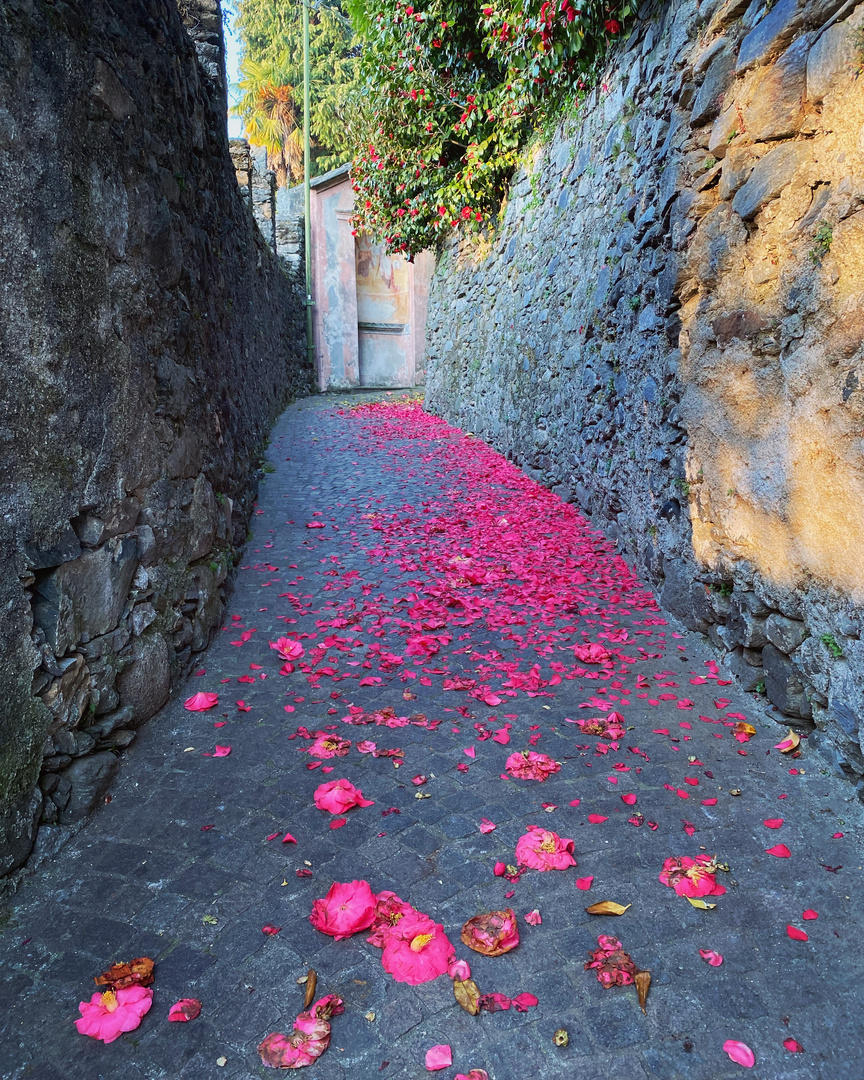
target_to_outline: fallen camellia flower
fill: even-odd
[[[687,856],[678,858],[672,857],[666,859],[659,880],[668,887],[673,887],[677,895],[689,897],[718,896],[725,895],[726,888],[716,882],[715,874],[721,868],[711,856],[698,854],[695,859]]]
[[[155,961],[147,957],[134,958],[130,963],[116,963],[94,979],[97,986],[104,986],[115,991],[133,985],[150,986],[154,980],[153,970]]]
[[[270,1033],[257,1048],[264,1065],[276,1068],[299,1068],[313,1063],[329,1047],[331,1035],[330,1017],[344,1012],[342,999],[332,993],[320,999],[309,1009],[300,1013],[294,1021],[292,1034]]]
[[[114,991],[110,989],[102,993],[94,993],[89,1002],[79,1002],[79,1009],[82,1017],[75,1022],[76,1028],[81,1033],[102,1041],[107,1044],[116,1040],[121,1034],[136,1029],[152,1004],[152,989],[139,985],[131,985]]]
[[[519,839],[516,846],[515,855],[518,862],[530,868],[542,871],[556,869],[561,870],[578,865],[573,857],[574,843],[572,839],[562,838],[554,832],[542,829],[535,825],[528,825],[528,832]]]
[[[602,646],[596,643],[585,644],[573,646],[573,650],[575,657],[584,663],[593,664],[600,664],[611,658],[611,654]]]
[[[395,893],[386,890],[377,894],[374,920],[371,925],[373,933],[365,940],[379,948],[383,948],[392,929],[403,917],[414,912],[413,906],[399,898]]]
[[[384,970],[391,974],[396,981],[416,985],[427,982],[447,973],[456,951],[447,937],[443,926],[420,912],[413,911],[401,919],[387,936],[381,959]]]
[[[285,637],[281,637],[275,642],[269,642],[270,648],[275,650],[280,658],[289,661],[298,659],[304,655],[304,648],[301,643]]]
[[[377,899],[368,882],[355,880],[347,883],[333,883],[324,899],[315,899],[310,917],[310,921],[315,928],[337,940],[341,940],[370,927],[375,919]]]
[[[462,926],[461,941],[474,951],[487,956],[498,956],[510,951],[520,943],[518,927],[514,911],[508,908],[479,915],[469,920]]]
[[[195,1019],[201,1013],[202,1003],[197,999],[187,998],[180,1000],[171,1006],[168,1016],[168,1022],[186,1022]]]
[[[597,972],[597,979],[606,989],[616,985],[625,986],[633,984],[638,970],[629,954],[624,951],[621,943],[617,938],[607,935],[600,935],[598,939],[598,948],[590,953],[591,959],[584,964],[584,970],[595,969]]]
[[[430,1048],[425,1055],[425,1060],[427,1071],[438,1071],[452,1066],[452,1055],[451,1046],[444,1044],[439,1044]]]
[[[218,694],[210,692],[199,692],[186,699],[184,706],[187,711],[205,711],[210,709],[218,704]]]
[[[334,814],[341,814],[355,806],[364,807],[374,805],[374,801],[364,798],[363,793],[346,779],[340,779],[321,784],[314,793],[314,800],[316,807]]]
[[[509,775],[517,779],[545,781],[549,775],[556,773],[561,769],[560,763],[543,753],[530,750],[510,754],[505,764],[505,768]]]
[[[301,752],[305,752],[314,757],[321,759],[329,759],[334,757],[347,755],[351,747],[351,740],[343,739],[331,734],[323,734],[318,736],[310,746],[302,749]]]
[[[584,735],[594,736],[614,741],[623,738],[625,734],[624,718],[620,714],[613,711],[604,718],[596,718],[578,719],[576,722]]]
[[[723,1050],[727,1053],[731,1060],[747,1068],[752,1068],[755,1064],[755,1056],[751,1048],[742,1042],[733,1040],[726,1040],[723,1046]]]

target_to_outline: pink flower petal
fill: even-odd
[[[593,875],[585,877],[577,878],[575,884],[577,888],[582,891],[587,891],[590,889],[594,879]]]
[[[476,754],[475,748],[472,746],[463,749],[463,753],[470,758],[473,759],[475,758]]]
[[[451,1046],[444,1044],[439,1044],[430,1048],[425,1055],[425,1060],[427,1071],[436,1071],[448,1068],[452,1065],[452,1055]]]
[[[290,832],[286,832],[281,842],[284,844],[287,843],[297,843],[296,839]]]
[[[791,1036],[783,1041],[784,1048],[791,1053],[804,1053],[804,1047]]]
[[[596,824],[602,823],[608,820],[608,817],[594,813],[588,815],[588,819],[589,823]]]
[[[493,822],[486,818],[482,818],[479,827],[479,831],[483,834],[489,834],[497,828],[497,825]]]
[[[536,926],[542,924],[542,917],[538,909],[535,908],[524,916],[525,921],[531,925]]]
[[[811,909],[806,909],[802,915],[802,919],[807,920],[813,920],[818,918],[818,914],[815,910]]]
[[[790,850],[783,844],[779,844],[765,851],[767,853],[779,858],[787,858],[791,856]]]
[[[217,758],[226,757],[230,754],[232,749],[230,745],[222,746],[217,744],[215,747],[214,752],[212,756]]]
[[[728,1040],[723,1044],[723,1049],[732,1061],[747,1068],[752,1068],[755,1064],[755,1056],[751,1048],[742,1042],[732,1040]]]
[[[448,969],[448,975],[453,979],[457,979],[461,981],[465,981],[471,978],[471,968],[467,961],[463,960],[455,960],[450,965]]]
[[[205,711],[210,709],[218,704],[218,694],[210,692],[199,692],[186,699],[184,706],[187,711]]]
[[[170,1009],[167,1020],[173,1022],[186,1022],[194,1019],[201,1013],[202,1004],[198,999],[190,998],[178,1000]]]
[[[534,995],[524,991],[511,1000],[511,1004],[515,1007],[518,1012],[525,1012],[527,1008],[536,1006],[540,1000]]]
[[[493,872],[495,876],[503,876],[506,872],[506,865],[504,862],[498,861],[494,864]]]
[[[347,818],[335,818],[329,822],[329,828],[334,830],[342,827],[347,824]]]
[[[781,828],[784,823],[784,819],[780,818],[775,818],[771,819],[767,819],[763,821],[763,825],[770,829],[777,829]]]
[[[786,930],[789,937],[794,940],[803,941],[808,941],[809,937],[806,932],[795,927],[787,924]]]
[[[273,936],[278,935],[281,930],[281,927],[277,927],[269,924],[262,927],[262,933],[269,936]]]
[[[699,949],[700,957],[710,965],[715,967],[720,966],[723,962],[723,956],[715,951]]]
[[[625,804],[631,806],[637,804],[637,796],[631,792],[627,794],[622,794],[621,799]]]

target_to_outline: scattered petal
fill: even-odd
[[[444,1044],[439,1044],[432,1047],[426,1052],[425,1059],[426,1069],[429,1071],[437,1071],[448,1068],[452,1065],[452,1057],[451,1046]]]
[[[723,1049],[732,1061],[747,1068],[752,1068],[755,1064],[755,1056],[751,1048],[742,1042],[732,1040],[728,1040],[723,1044]]]
[[[180,1000],[171,1006],[168,1016],[168,1021],[173,1022],[186,1022],[195,1019],[201,1012],[202,1004],[198,999],[190,998],[186,998]]]

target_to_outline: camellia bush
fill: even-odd
[[[522,146],[531,132],[589,88],[610,43],[622,32],[631,13],[629,5],[617,7],[577,0],[509,0],[487,4],[449,0],[386,0],[349,0],[350,18],[362,44],[361,85],[352,119],[352,137],[357,148],[352,167],[355,229],[384,242],[388,251],[413,254],[430,247],[453,228],[479,229],[498,208]]]

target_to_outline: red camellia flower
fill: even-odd
[[[685,856],[681,858],[671,857],[665,860],[659,879],[663,884],[674,888],[677,895],[694,897],[715,896],[725,895],[725,887],[717,883],[715,877],[718,865],[709,855],[697,855],[695,859]]]
[[[574,843],[572,839],[562,838],[554,832],[543,829],[535,825],[528,825],[528,832],[519,839],[516,846],[515,855],[518,862],[528,867],[542,871],[554,869],[562,870],[578,864],[573,857]]]
[[[455,949],[445,934],[443,925],[436,923],[424,913],[414,911],[403,918],[393,927],[387,938],[382,955],[382,966],[396,981],[416,985],[432,980],[446,973],[455,954]]]
[[[314,900],[310,921],[315,928],[337,940],[341,940],[370,927],[375,919],[376,913],[376,898],[368,882],[355,880],[347,883],[333,883],[325,898]]]
[[[257,1048],[264,1065],[275,1068],[297,1068],[311,1064],[326,1050],[330,1043],[331,1033],[330,1018],[344,1011],[342,1000],[335,995],[328,995],[311,1005],[310,1009],[301,1013],[294,1021],[292,1034],[288,1036],[278,1033],[270,1033]]]
[[[605,28],[610,34],[614,35],[620,32],[621,28],[621,24],[615,19],[607,19],[604,24]]]

